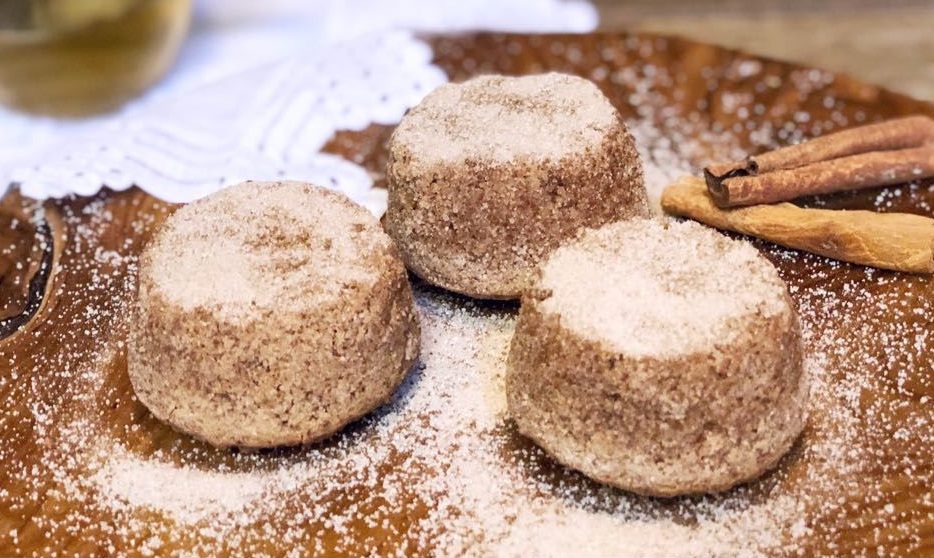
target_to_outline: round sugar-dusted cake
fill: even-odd
[[[157,418],[216,446],[266,447],[310,442],[329,435],[388,400],[418,355],[419,331],[407,274],[392,242],[369,212],[338,193],[301,182],[243,183],[187,205],[168,218],[141,256],[136,316],[131,325],[127,370],[138,398]]]
[[[770,468],[787,452],[805,424],[808,387],[802,368],[802,352],[798,322],[785,287],[773,266],[745,241],[733,240],[697,223],[639,219],[585,231],[580,237],[556,250],[543,265],[536,285],[523,296],[519,319],[509,355],[507,393],[509,410],[519,429],[559,461],[597,480],[639,493],[666,496],[723,490],[759,475]]]
[[[407,266],[426,281],[453,291],[481,298],[516,298],[529,283],[536,265],[562,242],[581,229],[649,213],[642,169],[632,138],[618,112],[594,84],[578,77],[554,73],[522,77],[481,76],[460,84],[445,84],[430,94],[404,117],[390,139],[387,175],[390,196],[384,226],[396,241]]]

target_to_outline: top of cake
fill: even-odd
[[[748,242],[731,239],[714,230],[690,221],[681,222],[659,219],[640,219],[613,223],[598,229],[586,230],[578,239],[557,249],[542,267],[539,287],[550,294],[541,304],[543,311],[560,315],[563,324],[586,338],[605,343],[615,350],[635,356],[655,356],[679,354],[708,349],[718,342],[727,342],[744,333],[743,321],[755,316],[768,317],[790,310],[785,286],[774,267]]]
[[[344,291],[372,284],[378,279],[377,258],[391,248],[390,242],[373,215],[341,194],[312,185],[298,182],[246,182],[184,206],[168,218],[144,253],[140,282],[155,285],[165,299],[186,308],[209,307],[232,319],[255,314],[262,311],[313,307],[337,301]]]
[[[558,159],[591,146],[599,145],[619,123],[619,114],[599,89],[587,79],[556,73],[520,77],[480,76],[459,84],[445,84],[435,90],[405,116],[393,135],[393,145],[406,147],[413,156],[425,161],[462,161],[466,160],[507,161],[520,157]]]

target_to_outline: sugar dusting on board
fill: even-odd
[[[923,545],[920,523],[934,512],[932,455],[934,412],[929,364],[934,297],[926,280],[855,268],[844,273],[820,258],[769,248],[797,305],[803,328],[813,392],[810,423],[798,445],[773,474],[721,495],[664,500],[640,497],[600,485],[555,464],[531,443],[516,434],[506,416],[502,373],[517,310],[512,305],[479,303],[421,286],[415,289],[424,336],[421,359],[391,403],[328,441],[316,447],[253,453],[219,452],[167,431],[131,400],[121,367],[122,335],[103,335],[109,329],[125,330],[125,313],[133,286],[135,245],[106,243],[98,231],[115,218],[98,200],[64,219],[76,228],[69,250],[88,266],[89,282],[74,312],[63,311],[70,333],[37,362],[13,361],[8,381],[16,397],[29,401],[29,416],[3,415],[0,420],[29,423],[39,461],[0,447],[6,484],[0,490],[1,505],[37,517],[0,535],[3,548],[47,548],[35,554],[233,555],[479,555],[512,556],[568,554],[670,556],[752,555],[777,549],[786,554],[813,554],[803,542],[820,530],[824,539],[813,543],[824,552],[853,553],[854,548],[838,547],[834,526],[867,533],[862,538],[904,554]],[[702,155],[702,144],[715,144],[734,157],[727,131],[677,123],[679,115],[660,112],[652,81],[666,80],[665,70],[627,69],[590,76],[632,90],[631,105],[649,108],[630,124],[641,152],[651,199]],[[753,142],[795,139],[805,117],[794,115],[789,129],[729,130],[730,134],[754,133]],[[877,208],[921,194],[913,185],[879,197]],[[908,472],[912,485],[895,489],[880,482],[881,473]],[[919,509],[898,499],[910,490],[929,493]],[[848,521],[855,502],[872,511],[873,520]],[[735,98],[730,110],[757,113],[756,104]],[[903,282],[917,282],[914,299],[904,298]],[[803,90],[825,77],[801,75]],[[752,76],[762,68],[737,65],[736,72]],[[58,386],[55,397],[37,397],[46,387]],[[781,261],[800,258],[804,266],[781,266]],[[876,335],[875,325],[890,323],[885,335]],[[65,553],[61,540],[74,541]]]
[[[815,402],[806,439],[776,474],[723,495],[666,500],[637,497],[595,483],[553,464],[541,451],[515,434],[505,415],[503,379],[505,357],[514,325],[515,307],[478,303],[420,286],[416,291],[423,331],[422,359],[390,405],[320,447],[266,453],[230,454],[218,465],[207,456],[214,451],[198,445],[143,452],[128,448],[127,439],[139,435],[134,426],[115,431],[91,407],[108,388],[108,364],[123,348],[117,344],[98,347],[87,371],[57,370],[53,359],[43,364],[72,383],[70,397],[86,401],[85,410],[65,420],[37,402],[32,413],[57,498],[84,501],[93,513],[72,511],[39,528],[77,530],[101,513],[114,521],[95,527],[147,555],[178,544],[194,555],[212,555],[229,548],[250,555],[281,554],[268,548],[268,538],[300,555],[341,553],[394,555],[429,550],[438,554],[549,555],[571,547],[579,554],[697,555],[753,554],[782,545],[794,551],[794,542],[810,531],[811,518],[840,511],[828,494],[857,487],[839,486],[842,471],[855,476],[872,456],[865,447],[866,422],[892,425],[899,410],[882,405],[860,417],[862,393],[881,381],[867,369],[873,350],[842,340],[818,325],[828,312],[848,312],[847,303],[796,277],[786,277],[796,298],[810,349],[806,367],[815,381]],[[645,157],[650,190],[658,191],[670,177],[688,169],[674,153],[658,151]],[[931,413],[920,413],[909,421],[899,418],[902,442],[918,450],[934,442]],[[102,271],[92,282],[104,292],[116,280],[130,293],[133,273],[112,276]],[[827,363],[850,351],[853,368],[831,374]],[[900,303],[877,293],[864,297],[875,306],[896,311]],[[927,337],[906,335],[891,348],[913,345],[926,349]],[[94,259],[103,269],[120,263],[119,253],[107,252]],[[855,289],[878,290],[874,272],[867,270]],[[640,145],[654,145],[644,123],[632,126]],[[95,245],[94,226],[80,229],[81,244]],[[85,211],[95,219],[109,218],[92,205]],[[120,305],[108,316],[97,316],[103,323],[122,314]],[[40,473],[22,470],[21,474],[39,481]],[[882,487],[860,486],[859,491],[878,491]],[[667,162],[663,168],[652,163],[661,156]],[[881,514],[898,512],[881,505]],[[89,304],[91,314],[104,305]]]

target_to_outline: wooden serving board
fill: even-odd
[[[203,446],[155,421],[132,396],[122,344],[126,334],[126,308],[133,295],[133,258],[173,207],[136,190],[38,203],[12,192],[0,202],[0,542],[0,555],[141,555],[149,521],[170,532],[156,552],[168,555],[199,549],[208,532],[169,524],[157,515],[138,517],[129,525],[125,516],[68,495],[68,480],[42,459],[55,431],[74,417],[92,415],[130,451],[142,456],[197,455],[201,467],[229,467],[231,454]],[[934,449],[928,443],[934,418],[934,279],[870,270],[757,243],[785,278],[811,332],[833,332],[832,339],[812,334],[808,344],[831,343],[824,376],[854,389],[842,395],[839,412],[847,415],[866,460],[818,487],[807,485],[808,447],[835,433],[824,428],[826,417],[814,416],[797,447],[780,465],[782,491],[809,495],[800,516],[807,530],[788,532],[795,545],[762,549],[769,553],[934,555]],[[849,78],[681,39],[643,35],[609,34],[542,36],[485,34],[430,39],[439,65],[456,81],[482,73],[526,74],[553,70],[579,74],[595,81],[627,118],[650,118],[661,133],[698,166],[706,159],[818,134],[862,122],[915,113],[934,115],[934,106]],[[403,548],[418,556],[432,553],[433,541],[413,527],[432,502],[411,502],[394,510],[373,510],[382,523],[335,526],[311,519],[299,540],[281,539],[275,518],[243,527],[240,537],[218,551],[228,555],[262,552],[280,556],[295,548],[332,554],[358,555]],[[910,211],[934,216],[934,186],[927,182],[911,187],[892,188],[807,201],[828,207]],[[339,132],[326,149],[363,164],[378,177],[382,176],[389,127],[373,126],[361,132]],[[545,482],[578,483],[584,491],[597,488],[536,453],[534,468]],[[72,396],[89,369],[103,374],[104,381],[84,397]],[[360,494],[351,491],[322,504],[338,508],[352,507]],[[536,452],[530,444],[512,433],[507,451]],[[751,499],[772,489],[774,475],[748,488]],[[316,447],[269,453],[268,459],[297,458]],[[389,457],[384,468],[402,467],[402,460]]]

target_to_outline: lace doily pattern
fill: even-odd
[[[303,4],[288,0],[276,0],[277,16],[238,20],[237,13],[249,15],[249,4],[237,0],[224,12],[218,2],[207,1],[206,23],[189,41],[176,68],[157,88],[115,114],[78,121],[59,121],[0,111],[0,185],[18,184],[23,194],[35,198],[92,195],[104,186],[120,191],[135,185],[168,202],[187,202],[243,180],[299,179],[338,189],[379,214],[385,207],[385,193],[373,189],[370,175],[359,166],[337,157],[319,151],[336,130],[360,130],[372,123],[393,124],[426,94],[446,80],[445,73],[431,64],[432,50],[411,31],[447,31],[479,28],[554,31],[585,31],[594,27],[597,18],[590,4],[552,0],[479,1],[462,3],[407,0],[388,8],[367,0],[351,0],[325,12],[318,2]],[[212,19],[225,19],[229,24],[211,26]],[[315,9],[328,16],[314,20]]]
[[[360,129],[371,123],[393,123],[428,91],[444,81],[444,74],[430,63],[431,50],[404,31],[373,35],[334,47],[312,59],[290,59],[248,70],[170,99],[138,108],[118,117],[66,130],[68,138],[40,150],[34,165],[14,167],[8,181],[19,184],[24,195],[39,198],[72,194],[91,195],[103,185],[119,191],[136,184],[151,194],[170,202],[187,202],[243,180],[301,179],[342,190],[358,202],[373,206],[369,175],[360,167],[342,159],[318,152],[336,129]],[[380,88],[371,87],[370,75],[383,74]],[[406,68],[404,72],[386,72],[383,68]],[[378,193],[373,208],[379,210]]]

